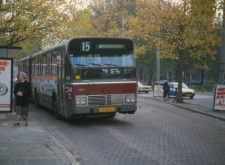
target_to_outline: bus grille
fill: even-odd
[[[111,105],[111,95],[94,95],[92,96],[88,96],[88,105],[91,106],[102,106]]]

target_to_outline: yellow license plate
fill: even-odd
[[[186,94],[187,97],[191,97],[193,95],[189,94]]]
[[[115,107],[100,107],[99,110],[99,112],[115,112],[116,108],[115,110]]]

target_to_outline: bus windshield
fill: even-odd
[[[70,53],[69,57],[74,73],[73,77],[76,79],[127,79],[132,78],[132,79],[136,77],[136,72],[134,59],[134,55],[132,54],[108,54],[104,53],[100,54],[99,53],[87,54],[75,54]]]
[[[133,54],[84,54],[70,54],[70,59],[71,63],[74,68],[79,67],[113,67],[117,66],[118,67],[133,67],[135,66]]]

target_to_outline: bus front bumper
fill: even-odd
[[[109,109],[109,112],[108,110],[107,112],[107,108],[109,108],[109,107],[105,107],[106,109],[106,111],[103,112],[100,111],[100,107],[81,107],[71,108],[73,109],[71,113],[70,111],[70,116],[75,115],[86,115],[97,114],[99,115],[116,113],[116,112],[124,114],[134,114],[136,112],[137,108],[137,106],[135,105],[133,106],[119,106],[115,107],[115,111],[113,111]]]

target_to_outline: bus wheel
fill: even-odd
[[[59,120],[60,118],[60,116],[58,112],[57,101],[55,100],[53,104],[53,110],[54,116],[57,117],[55,118]]]

